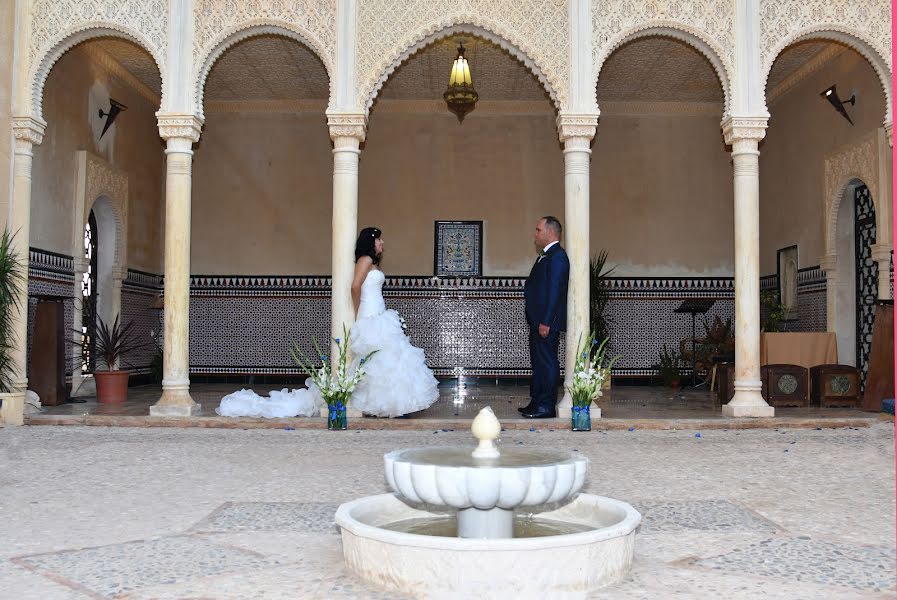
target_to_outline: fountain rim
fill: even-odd
[[[629,534],[639,526],[642,517],[640,513],[628,503],[608,497],[580,493],[572,498],[571,502],[582,500],[597,502],[622,510],[626,514],[620,522],[610,526],[589,531],[569,534],[531,538],[479,539],[433,536],[393,531],[376,526],[363,523],[351,515],[352,511],[360,505],[367,503],[394,500],[406,505],[410,510],[426,511],[412,506],[403,501],[400,495],[393,493],[388,493],[363,497],[340,505],[335,514],[335,522],[340,527],[359,537],[397,545],[440,550],[475,551],[533,550],[593,544],[597,542],[620,537]]]
[[[448,465],[415,461],[400,457],[401,453],[422,450],[434,450],[438,449],[467,451],[472,452],[467,446],[422,446],[420,447],[408,448],[393,450],[384,454],[384,461],[396,463],[404,463],[423,466],[433,466],[442,469],[498,469],[507,470],[552,468],[563,465],[583,462],[587,464],[591,462],[588,457],[581,455],[575,455],[570,451],[570,456],[555,462],[532,465],[495,465],[485,464],[489,459],[481,459],[485,463],[481,465]],[[507,448],[506,451],[513,452],[515,448]],[[563,453],[559,449],[557,453]]]

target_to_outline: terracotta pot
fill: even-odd
[[[672,380],[671,380],[669,386],[673,389],[677,389],[680,385],[680,380],[678,379],[674,379]]]
[[[97,401],[100,403],[122,403],[127,400],[128,392],[129,371],[96,371],[94,375],[97,393]]]

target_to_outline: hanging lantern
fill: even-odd
[[[447,89],[443,95],[449,110],[456,115],[460,124],[466,115],[473,110],[478,99],[478,95],[473,86],[468,62],[464,55],[463,41],[459,46],[457,55],[452,68],[449,84]]]

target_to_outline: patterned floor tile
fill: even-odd
[[[893,547],[851,545],[799,536],[800,537],[773,538],[717,556],[698,560],[695,565],[717,570],[849,588],[866,591],[892,591],[897,583],[894,566],[897,559],[897,550]]]
[[[693,501],[655,501],[632,504],[642,514],[643,518],[639,533],[661,533],[686,531],[741,532],[764,532],[773,533],[780,529],[773,523],[743,508],[724,499],[712,499]]]
[[[268,502],[229,502],[221,506],[208,517],[192,529],[197,532],[283,531],[296,531],[306,533],[338,533],[333,519],[339,504],[329,503]]]
[[[277,566],[279,562],[250,551],[218,544],[202,538],[187,536],[177,536],[23,557],[14,560],[15,562],[30,569],[50,575],[56,580],[99,597],[113,597],[145,587],[238,571],[247,572]]]

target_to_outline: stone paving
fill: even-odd
[[[386,491],[381,455],[399,447],[471,444],[469,433],[458,431],[379,431],[257,430],[19,427],[0,430],[0,598],[6,600],[110,598],[198,600],[202,599],[397,598],[401,596],[368,585],[345,570],[333,514],[340,502]],[[504,432],[502,444],[568,448],[593,460],[586,491],[629,501],[643,513],[633,571],[624,582],[591,595],[595,599],[727,598],[836,599],[893,598],[896,593],[894,423],[883,421],[861,429],[618,431],[575,432],[544,429]]]

